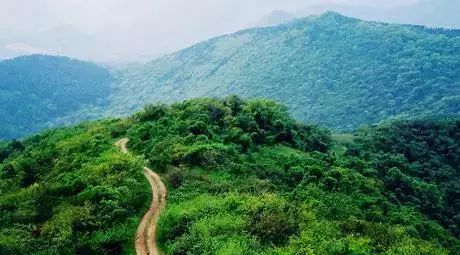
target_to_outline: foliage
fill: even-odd
[[[161,217],[158,228],[159,242],[167,254],[397,254],[454,254],[458,249],[458,237],[446,226],[432,218],[428,212],[414,204],[404,204],[391,198],[386,179],[379,175],[373,160],[350,155],[355,149],[364,154],[369,154],[363,145],[354,138],[344,135],[340,136],[340,145],[344,147],[341,155],[334,155],[332,141],[328,132],[313,126],[298,125],[287,114],[287,110],[280,105],[266,100],[253,100],[243,101],[235,96],[223,100],[211,99],[197,99],[171,105],[150,105],[131,119],[134,123],[127,131],[130,141],[129,146],[146,157],[155,169],[162,172],[168,185],[168,207]],[[428,205],[437,201],[428,199],[423,202]],[[451,176],[455,182],[459,177]]]
[[[142,175],[143,158],[160,174],[168,189],[167,207],[161,215],[157,230],[158,243],[166,254],[428,254],[458,254],[460,246],[458,231],[458,177],[459,121],[447,119],[397,122],[364,129],[354,135],[344,134],[331,136],[329,132],[315,126],[299,124],[288,115],[286,107],[264,99],[243,100],[235,96],[222,99],[207,98],[190,100],[170,105],[150,105],[128,119],[88,123],[72,128],[52,130],[23,140],[0,144],[0,254],[132,254],[133,239],[140,215],[149,199],[149,187]],[[124,137],[131,139],[128,145],[132,156],[119,153],[113,145],[115,138]]]
[[[388,119],[414,119],[437,115],[454,116],[460,114],[460,30],[452,30],[361,21],[334,13],[327,13],[320,16],[311,16],[278,26],[250,29],[212,39],[144,64],[134,65],[114,71],[93,64],[60,57],[40,56],[28,56],[0,62],[0,139],[20,138],[39,130],[106,116],[112,117],[131,114],[152,103],[171,103],[204,96],[219,97],[238,95],[244,98],[261,97],[282,102],[299,122],[316,124],[338,131],[352,131],[363,125],[375,124]]]
[[[109,129],[120,125],[119,121],[105,121],[85,124],[76,127],[50,131],[31,137],[23,141],[12,141],[0,149],[1,157],[0,165],[0,254],[115,254],[132,245],[134,233],[141,214],[149,197],[148,186],[141,171],[143,165],[138,160],[128,155],[123,155],[114,148]]]
[[[441,223],[445,228],[450,229],[458,238],[460,234],[460,205],[459,201],[460,193],[459,179],[460,175],[460,121],[451,119],[445,120],[424,120],[408,122],[402,121],[381,126],[372,130],[365,129],[360,132],[354,147],[350,149],[349,154],[358,156],[368,161],[372,167],[376,169],[376,174],[383,182],[388,192],[387,196],[395,202],[413,205],[431,218]]]

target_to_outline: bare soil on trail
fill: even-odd
[[[135,246],[136,254],[141,255],[160,255],[162,253],[157,246],[156,241],[156,225],[162,210],[165,208],[167,191],[165,186],[161,180],[160,176],[147,167],[144,167],[144,174],[150,184],[152,191],[152,199],[150,207],[143,217],[137,229],[135,241]],[[125,138],[116,142],[115,145],[124,153],[129,153],[127,146],[129,139]]]

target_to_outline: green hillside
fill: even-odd
[[[87,110],[97,106],[107,106],[107,98],[110,94],[111,74],[104,68],[91,63],[71,59],[64,57],[58,57],[35,55],[30,55],[0,62],[0,139],[22,137],[46,128],[73,123],[93,117],[93,113]],[[85,113],[76,113],[85,109]]]
[[[320,16],[312,16],[279,26],[251,29],[213,39],[145,64],[139,64],[113,72],[93,64],[61,57],[39,56],[29,56],[0,62],[0,139],[20,137],[45,128],[75,123],[81,120],[128,115],[141,109],[143,105],[156,102],[169,103],[197,97],[238,95],[244,98],[259,97],[276,100],[285,104],[296,119],[305,123],[312,123],[340,131],[354,130],[363,125],[373,124],[393,118],[422,118],[430,116],[459,116],[460,110],[460,30],[429,29],[424,27],[368,22],[342,16],[335,13],[328,13]]]
[[[132,254],[133,238],[141,213],[146,210],[149,188],[142,175],[142,166],[147,164],[161,175],[168,189],[167,207],[161,216],[157,231],[159,244],[167,254],[457,254],[460,248],[458,222],[460,209],[458,201],[460,130],[460,120],[450,119],[398,122],[365,129],[353,135],[336,135],[332,138],[329,131],[313,126],[300,124],[288,115],[286,107],[272,101],[257,99],[244,101],[235,96],[224,99],[197,99],[171,105],[150,105],[128,119],[100,121],[82,124],[77,127],[53,130],[23,140],[0,144],[0,254]],[[124,136],[130,139],[128,146],[132,155],[123,154],[114,147],[113,143]]]
[[[351,130],[366,124],[373,124],[393,117],[416,118],[434,115],[458,115],[460,111],[460,32],[455,30],[431,29],[413,26],[368,22],[342,16],[335,13],[328,13],[321,16],[313,16],[275,27],[251,29],[213,39],[143,65],[120,71],[117,75],[110,111],[117,113],[130,113],[147,103],[158,102],[174,102],[189,98],[205,96],[224,96],[235,94],[244,97],[264,97],[285,103],[298,120],[309,123],[315,123],[338,130]]]

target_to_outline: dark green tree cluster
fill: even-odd
[[[348,151],[349,156],[357,156],[367,161],[375,171],[375,175],[381,179],[386,189],[386,196],[395,203],[412,205],[417,208],[426,215],[439,222],[447,229],[451,230],[456,237],[460,237],[460,120],[446,119],[448,120],[438,120],[402,121],[381,126],[377,128],[363,130],[358,134],[355,144]]]
[[[293,148],[303,151],[314,151],[326,152],[330,145],[330,139],[327,131],[310,126],[302,126],[289,117],[286,107],[270,100],[255,100],[244,102],[239,97],[230,97],[223,101],[216,99],[204,99],[187,101],[168,107],[164,105],[151,105],[134,117],[141,124],[131,128],[129,132],[132,146],[140,153],[146,155],[154,167],[163,169],[169,165],[177,166],[181,164],[200,165],[204,166],[219,165],[225,161],[229,162],[241,152],[245,152],[255,146],[264,145],[286,144]]]
[[[459,247],[458,237],[445,225],[416,204],[400,202],[389,196],[392,191],[386,178],[375,173],[381,168],[371,160],[349,155],[355,150],[364,153],[366,149],[355,144],[346,144],[346,152],[336,153],[334,142],[328,132],[317,127],[298,124],[288,116],[286,108],[270,101],[262,100],[242,101],[234,96],[224,100],[210,99],[199,99],[171,105],[151,105],[133,117],[134,125],[128,129],[128,135],[131,140],[129,146],[147,158],[156,171],[161,171],[169,187],[168,207],[161,217],[158,231],[159,241],[167,254],[456,254]],[[452,175],[450,180],[458,182],[458,176]],[[431,201],[418,198],[427,204]],[[453,144],[460,144],[457,139]]]

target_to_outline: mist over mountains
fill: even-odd
[[[186,6],[179,5],[174,8],[161,9],[168,4],[155,4],[145,1],[146,6],[140,9],[137,5],[121,5],[121,1],[96,4],[108,7],[98,13],[97,8],[80,10],[78,4],[71,10],[59,9],[52,14],[60,17],[54,22],[34,25],[29,23],[28,29],[14,29],[14,23],[10,26],[4,25],[0,39],[0,59],[10,58],[22,55],[35,54],[46,54],[66,56],[113,65],[122,65],[134,62],[144,62],[176,51],[191,45],[223,34],[232,33],[245,28],[281,24],[293,18],[333,11],[349,16],[370,20],[399,23],[426,25],[434,27],[459,28],[460,24],[459,15],[460,7],[458,2],[445,0],[439,1],[432,0],[410,1],[390,1],[391,5],[383,3],[373,4],[362,4],[367,1],[342,2],[338,1],[313,1],[303,2],[291,0],[284,3],[270,1],[261,6],[254,2],[242,4],[238,2],[230,3],[221,8],[217,3],[207,5],[205,9],[191,3]],[[77,11],[85,13],[89,16],[87,21],[72,18]],[[103,17],[111,11],[116,12],[116,19],[111,23]],[[71,12],[65,20],[64,10]],[[160,21],[159,17],[167,14],[167,18]],[[24,14],[23,21],[29,17]],[[176,2],[170,4],[176,6]]]
[[[342,255],[458,255],[460,250],[460,29],[455,29],[457,5],[442,1],[392,0],[314,0],[308,1],[280,0],[96,0],[17,0],[0,3],[0,56],[0,74],[0,255],[138,254],[297,255],[301,254]],[[331,11],[322,11],[334,9],[354,17]]]

